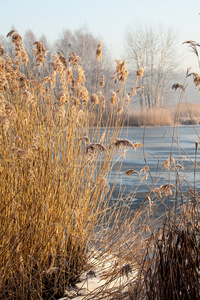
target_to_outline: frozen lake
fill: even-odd
[[[125,159],[116,154],[109,182],[111,187],[113,184],[117,175],[118,175],[115,185],[113,196],[113,202],[120,197],[124,199],[128,197],[129,198],[133,209],[137,208],[142,202],[147,195],[152,186],[157,187],[169,183],[169,171],[161,165],[169,158],[171,152],[176,165],[181,164],[183,165],[184,169],[179,169],[179,183],[181,186],[183,192],[188,192],[188,184],[185,183],[185,179],[193,185],[194,181],[194,165],[190,159],[195,160],[195,142],[199,140],[198,136],[192,126],[179,126],[175,132],[173,146],[172,145],[173,127],[146,127],[148,128],[136,127],[124,128],[120,137],[120,139],[127,139],[133,143],[139,142],[144,145],[144,153],[142,148],[138,148],[135,152],[132,148],[126,152]],[[139,173],[142,168],[147,165],[149,167],[151,175],[147,179],[141,181],[142,173],[140,178],[136,173],[129,177],[124,174],[127,169],[133,169]],[[196,171],[196,189],[200,191],[200,184],[199,167],[197,166]],[[176,184],[176,172],[170,172],[170,183],[174,185]],[[196,131],[200,136],[200,126],[196,126]],[[117,171],[123,158],[123,163],[120,172]],[[199,163],[199,154],[197,151],[197,164]],[[181,162],[180,157],[186,157]]]

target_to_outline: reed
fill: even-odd
[[[7,37],[12,39],[15,55],[13,60],[5,53],[1,44],[0,71],[0,143],[1,147],[0,172],[1,176],[0,185],[0,224],[1,232],[0,253],[1,257],[0,268],[0,299],[57,299],[64,296],[66,288],[76,283],[83,271],[87,270],[89,262],[88,257],[89,249],[100,242],[103,232],[110,230],[110,224],[116,224],[126,216],[128,211],[118,205],[110,207],[110,201],[112,194],[108,182],[116,149],[120,142],[114,143],[114,139],[119,138],[124,115],[128,110],[123,110],[124,102],[123,92],[120,93],[120,99],[116,99],[114,106],[111,112],[107,109],[103,91],[103,76],[97,88],[98,94],[89,94],[85,85],[86,79],[81,64],[81,59],[72,51],[67,58],[60,52],[52,56],[52,62],[48,65],[46,61],[46,53],[48,52],[40,41],[36,41],[33,45],[33,51],[35,58],[35,62],[31,70],[21,36],[15,30],[8,33]],[[124,90],[126,76],[125,63],[122,63],[114,88],[119,83]],[[96,52],[97,63],[101,64],[101,41]],[[105,110],[107,115],[105,122],[106,131],[102,133],[102,115]],[[131,142],[123,141],[121,147],[133,147]],[[114,237],[107,235],[108,245]],[[105,243],[106,234],[103,238]]]
[[[184,166],[184,158],[177,161],[169,154],[168,161],[162,162],[159,176],[154,180],[146,160],[143,144],[119,138],[121,131],[128,117],[131,98],[140,87],[136,87],[138,78],[143,76],[144,69],[137,70],[135,85],[131,93],[126,94],[126,82],[128,74],[125,61],[116,61],[116,71],[113,76],[113,91],[108,99],[104,97],[104,77],[101,73],[101,41],[97,47],[96,56],[99,69],[96,92],[90,94],[85,85],[86,79],[81,64],[81,59],[72,51],[67,58],[60,52],[52,56],[52,62],[47,65],[46,56],[47,52],[43,44],[37,40],[33,45],[35,63],[31,69],[21,36],[15,30],[8,33],[7,37],[12,39],[15,56],[13,60],[6,54],[0,44],[0,218],[0,256],[0,299],[57,299],[64,297],[66,290],[75,287],[82,274],[86,272],[87,286],[89,276],[95,276],[99,265],[94,265],[94,257],[104,265],[100,276],[106,281],[105,285],[87,295],[86,299],[198,299],[199,263],[199,199],[195,184],[197,166],[198,142],[195,143],[195,160],[190,159],[194,166],[194,186],[189,185]],[[119,194],[119,199],[113,204],[112,195],[121,164],[120,163],[112,189],[109,185],[110,174],[118,159],[124,159],[127,151],[142,151],[144,155],[145,165],[139,172],[129,168],[124,174],[131,180],[134,175],[137,179],[133,186],[133,191],[127,199],[123,199],[123,193]],[[149,187],[149,191],[138,209],[134,211],[130,209],[131,198],[142,180]],[[187,195],[182,193],[181,184],[184,180],[190,189]],[[180,118],[180,104],[175,115],[174,129],[178,124]],[[165,214],[155,218],[160,206],[165,207]],[[191,73],[195,86],[199,83],[197,74]],[[168,174],[168,180],[160,185],[159,178]],[[174,207],[170,207],[170,197],[174,197]],[[176,182],[171,182],[171,173],[175,174]],[[148,175],[152,181],[152,186],[147,183]],[[185,85],[182,85],[182,97],[185,92]],[[172,138],[172,149],[175,138],[175,133]],[[144,111],[143,119],[148,120]],[[193,42],[192,47],[198,47]],[[173,87],[180,88],[180,84]]]

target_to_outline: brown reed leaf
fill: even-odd
[[[134,174],[137,174],[139,177],[139,173],[133,169],[129,169],[125,171],[125,175],[131,177],[133,173]]]

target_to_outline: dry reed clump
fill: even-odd
[[[199,238],[199,227],[195,221],[194,217],[198,218],[198,214],[193,214],[193,220],[189,215],[190,210],[186,213],[182,213],[177,223],[170,223],[167,220],[157,234],[152,235],[152,250],[150,251],[146,248],[146,256],[143,262],[144,269],[134,282],[132,282],[131,288],[129,294],[129,299],[199,299],[199,253],[200,249]]]
[[[135,126],[149,125],[150,126],[170,126],[174,124],[177,107],[178,106],[172,106],[160,108],[151,108],[140,110],[139,108],[134,111],[134,112],[130,110],[129,119],[129,121],[130,125]],[[200,122],[200,106],[198,103],[194,103],[190,102],[192,103],[182,103],[179,109],[179,124],[184,125],[188,125],[193,124],[198,125]],[[129,106],[130,102],[130,101],[127,97],[127,103]]]
[[[43,44],[37,40],[33,45],[33,51],[35,58],[35,63],[32,70],[27,69],[28,57],[24,50],[22,38],[15,30],[7,34],[12,40],[15,52],[13,61],[0,46],[0,117],[1,151],[0,172],[1,176],[0,187],[0,224],[1,232],[0,253],[1,257],[0,276],[0,299],[57,299],[64,296],[65,289],[78,281],[84,267],[87,269],[88,261],[88,249],[95,244],[100,249],[113,240],[114,236],[111,232],[110,224],[116,224],[128,214],[128,208],[113,207],[110,215],[110,201],[112,193],[107,180],[111,171],[114,149],[121,146],[136,149],[131,142],[124,140],[109,147],[111,139],[109,128],[114,125],[113,138],[119,138],[120,127],[125,121],[121,118],[123,107],[124,97],[120,97],[117,118],[106,109],[106,101],[103,94],[103,76],[100,85],[101,92],[90,94],[85,85],[85,79],[84,72],[80,63],[81,59],[72,51],[66,59],[60,51],[53,55],[48,70],[45,61],[47,52]],[[124,88],[126,73],[124,61],[120,66],[116,81],[121,81]],[[106,121],[108,132],[100,133],[102,121],[102,113],[105,109],[108,117]],[[97,58],[101,64],[101,42],[96,53]],[[98,233],[99,243],[95,242]],[[104,235],[102,243],[100,234]],[[105,235],[107,229],[110,233]],[[97,125],[94,130],[93,124]]]
[[[174,120],[175,110],[171,109],[166,107],[167,108],[149,108],[142,110],[139,109],[134,112],[130,112],[129,120],[130,124],[131,125],[140,126],[144,125],[153,126],[168,126],[173,125]]]

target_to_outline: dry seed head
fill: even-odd
[[[128,169],[127,171],[126,169],[125,175],[131,177],[133,173],[134,174],[137,174],[139,177],[139,173],[136,171],[132,169]]]
[[[128,94],[126,94],[126,99],[127,107],[129,107],[130,103],[130,98]]]
[[[59,59],[63,65],[64,66],[64,70],[67,69],[67,64],[66,60],[64,56],[61,52],[57,51],[59,52],[57,52]]]
[[[80,98],[82,98],[84,104],[86,104],[89,100],[90,98],[88,90],[84,87],[81,87],[79,90],[80,94]]]
[[[172,89],[174,89],[176,91],[178,88],[184,90],[184,89],[183,85],[179,83],[175,83],[174,85],[173,83]]]
[[[69,58],[69,62],[75,67],[75,71],[77,69],[80,58],[80,57],[76,55],[76,53],[72,51],[70,57]]]
[[[120,106],[117,111],[118,114],[121,114],[123,112],[123,108],[124,107]]]
[[[136,76],[137,76],[141,78],[143,77],[144,70],[145,69],[141,68],[137,71]]]
[[[69,99],[69,94],[64,92],[62,92],[59,97],[59,99],[58,97],[59,102],[63,103],[67,103]]]
[[[98,92],[100,101],[103,107],[104,109],[105,107],[105,100],[104,95],[100,92]]]
[[[22,41],[22,38],[20,34],[18,33],[14,33],[12,36],[12,40],[13,44],[19,47],[19,43],[23,42]],[[21,50],[20,48],[19,50]]]
[[[92,94],[90,97],[90,99],[91,103],[95,105],[99,103],[99,99],[97,95],[96,94]]]
[[[137,72],[136,74],[135,85],[137,84],[139,76],[141,79],[143,76],[144,69],[142,68],[140,68]]]
[[[44,51],[45,53],[45,48],[43,44],[39,41],[37,41],[32,45],[35,46],[36,46],[37,52],[35,54],[36,58],[39,54],[40,56]]]
[[[196,141],[195,144],[195,149],[197,153],[198,145],[198,141]]]
[[[78,72],[77,85],[81,85],[80,84],[84,85],[85,81],[85,77],[84,72],[81,66],[78,66]]]
[[[102,55],[101,57],[102,51],[102,43],[103,42],[99,41],[99,44],[96,51],[96,57],[99,61],[100,63],[102,60]]]
[[[121,75],[119,79],[121,81],[124,83],[126,82],[128,74],[128,70],[125,70],[125,71],[121,73]]]
[[[116,73],[120,73],[121,69],[121,64],[120,60],[115,60],[116,64],[117,62],[116,69]]]
[[[177,168],[184,170],[184,167],[182,165],[178,164],[176,164],[175,167],[175,169],[179,169]]]
[[[104,78],[103,74],[101,78],[100,85],[102,87],[104,87]]]
[[[72,95],[71,100],[72,100],[74,105],[77,106],[79,106],[81,104],[78,98],[77,97],[73,97]]]
[[[144,172],[145,172],[149,171],[149,167],[147,166],[146,166],[143,168]]]
[[[22,59],[22,63],[25,63],[27,66],[27,64],[29,60],[27,52],[24,50],[23,49],[21,53]]]
[[[131,148],[135,150],[136,150],[135,145],[134,147],[133,143],[128,140],[124,139],[126,140],[116,140],[118,141],[114,142],[114,146],[117,148],[119,148],[119,149],[123,147],[126,148]]]
[[[90,150],[94,151],[95,149],[99,149],[101,153],[103,151],[107,152],[107,150],[102,144],[96,143],[94,143],[87,146],[87,152]]]
[[[77,118],[77,122],[83,124],[86,122],[86,117],[85,113],[81,110],[79,110],[78,113]]]
[[[67,77],[67,81],[68,79],[71,83],[74,77],[73,76],[73,72],[72,67],[70,67],[68,68]]]
[[[172,195],[172,189],[176,188],[175,187],[175,186],[171,184],[167,184],[165,185],[161,185],[160,190],[161,192],[162,190],[165,194],[166,195]]]
[[[114,105],[116,102],[116,92],[112,92],[111,103],[111,105]]]
[[[136,142],[135,144],[134,142],[134,147],[135,145],[136,149],[144,146],[142,145],[144,144],[139,143],[141,142]]]

